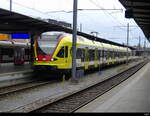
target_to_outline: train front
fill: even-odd
[[[59,43],[60,45],[62,38],[63,40],[63,33],[57,32],[44,32],[46,33],[42,33],[40,36],[36,36],[34,43],[34,56],[33,65],[34,71],[53,71],[57,70],[57,67],[59,63],[59,58],[57,58],[55,54],[58,52],[59,48]]]

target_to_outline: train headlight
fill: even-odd
[[[51,60],[52,61],[54,61],[53,57]]]
[[[52,58],[52,59],[49,60],[51,61],[56,61],[57,59],[56,58]]]
[[[38,60],[38,58],[35,59]]]

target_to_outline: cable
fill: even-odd
[[[116,21],[120,23],[120,25],[122,25],[125,26],[119,22],[121,21],[117,21],[119,20],[115,18],[117,17],[115,17],[110,13],[108,11],[104,10],[105,15],[106,13],[110,15],[113,19],[118,20]],[[97,4],[91,0],[88,0],[97,7],[101,9],[105,9],[98,4],[100,3]],[[125,30],[119,27],[121,30],[125,31]]]
[[[11,2],[17,5],[21,6],[25,8],[33,10],[42,14],[46,14],[45,13],[36,9],[23,5],[13,1]],[[8,2],[9,2],[9,0],[5,0]]]

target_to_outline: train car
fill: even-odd
[[[24,64],[25,61],[29,61],[30,59],[30,53],[29,55],[30,51],[30,44],[27,44],[18,42],[4,41],[0,41],[0,63],[7,63],[12,62],[16,65],[19,65]]]
[[[72,68],[72,35],[70,34],[65,33],[61,32],[45,32],[40,35],[35,37],[34,46],[34,54],[33,67],[35,71],[58,71],[66,73],[66,72],[70,72]],[[101,67],[102,66],[114,64],[118,62],[121,63],[125,61],[124,56],[125,58],[126,52],[126,48],[121,47],[104,43],[99,42],[87,39],[87,38],[81,36],[77,36],[77,42],[76,49],[77,47],[76,58],[76,63],[77,69],[89,70],[89,69]],[[130,53],[130,48],[128,48]]]

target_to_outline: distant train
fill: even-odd
[[[9,41],[0,41],[0,64],[3,63],[7,63],[12,62],[16,65],[19,65],[24,64],[25,61],[29,61],[30,59],[30,44],[22,43],[18,42],[14,42],[13,40],[13,42]]]
[[[66,73],[71,72],[72,66],[72,35],[70,34],[65,33],[61,32],[45,32],[40,35],[35,37],[34,46],[34,58],[33,62],[34,70],[37,71],[45,71],[43,70],[50,71],[57,71]],[[126,61],[127,48],[99,42],[87,39],[87,38],[78,35],[77,40],[77,44],[76,49],[77,47],[76,58],[76,63],[77,69],[90,70],[88,69],[97,68],[103,66],[107,66],[118,63],[122,63]],[[127,59],[131,60],[136,59],[135,52],[128,48],[128,52],[129,58]]]

